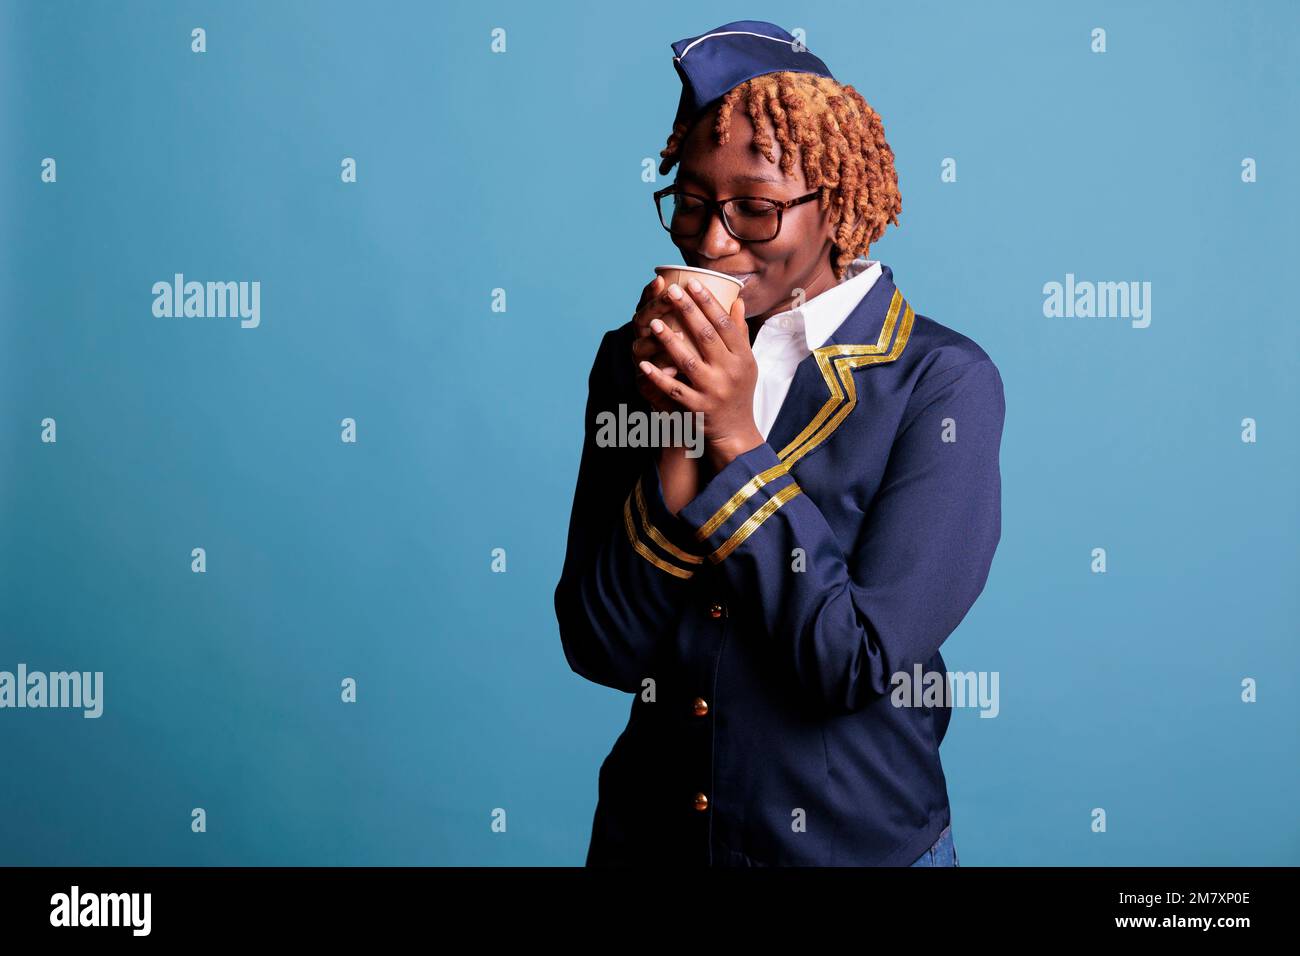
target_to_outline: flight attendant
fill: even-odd
[[[785,29],[762,21],[737,21],[671,44],[683,92],[659,172],[678,166],[675,182],[655,193],[658,218],[687,265],[742,277],[742,296],[725,309],[702,288],[647,284],[633,319],[604,334],[590,373],[584,442],[555,607],[566,661],[582,677],[632,694],[629,720],[600,769],[588,865],[958,865],[940,749],[952,713],[941,647],[983,590],[1000,534],[1000,446],[1005,407],[1001,377],[990,357],[972,339],[915,311],[888,267],[867,253],[902,209],[892,154],[876,111]],[[598,417],[624,404],[653,412],[698,413],[704,423],[704,455],[683,448],[609,447],[596,439]]]

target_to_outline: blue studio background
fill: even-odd
[[[625,722],[630,699],[569,672],[552,612],[578,461],[587,375],[602,333],[626,321],[654,264],[681,260],[653,215],[641,162],[663,149],[680,89],[668,44],[737,18],[804,28],[808,45],[880,112],[897,161],[904,212],[874,249],[916,310],[973,337],[996,361],[1006,384],[1002,539],[984,595],[943,648],[949,668],[1000,673],[1000,716],[958,709],[942,750],[962,864],[1300,864],[1297,639],[1297,325],[1295,299],[1300,14],[1292,3],[764,3],[558,4],[2,2],[0,37],[0,669],[104,671],[104,716],[90,721],[74,710],[0,710],[0,864],[581,864],[588,846],[598,766]],[[198,281],[260,281],[262,321],[153,317],[151,285],[179,273]],[[1151,281],[1151,322],[1043,316],[1043,285],[1070,274],[1088,281]],[[357,704],[339,701],[345,676],[358,680]],[[491,573],[492,549],[507,549],[508,573]],[[1108,573],[1090,572],[1094,547],[1108,551]],[[1106,808],[1107,833],[1091,832],[1091,808]],[[207,30],[207,53],[191,53],[192,28]],[[207,810],[207,833],[191,833],[192,808]],[[207,549],[207,573],[191,573],[194,547]],[[357,183],[340,181],[343,158],[357,160]],[[44,418],[57,420],[57,444],[40,441]],[[1245,677],[1258,681],[1258,703],[1241,702]],[[1106,29],[1107,52],[1091,52],[1093,28]],[[41,181],[44,158],[57,160],[57,183]],[[957,159],[958,181],[940,181],[946,157]],[[357,443],[339,440],[347,417],[357,420]],[[1258,441],[1241,441],[1245,417],[1258,421]],[[506,53],[491,52],[493,28],[506,30]],[[496,807],[508,811],[507,833],[490,828]]]

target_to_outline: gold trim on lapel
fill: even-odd
[[[790,466],[826,440],[856,403],[856,387],[851,374],[852,369],[866,365],[893,361],[901,354],[911,330],[913,311],[896,288],[878,339],[874,345],[833,344],[815,349],[814,354],[830,395],[822,408],[803,431],[778,454]],[[886,352],[901,310],[903,320],[893,347]]]
[[[888,355],[873,355],[851,354],[836,358],[836,367],[847,394],[847,401],[833,415],[823,430],[790,458],[791,463],[801,458],[830,437],[856,405],[857,401],[856,383],[851,370],[871,364],[878,364],[895,360],[902,351],[910,334],[914,317],[913,309],[908,305],[905,309],[898,340],[893,350]]]

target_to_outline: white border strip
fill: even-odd
[[[726,31],[722,32],[710,34],[698,38],[686,47],[680,57],[674,57],[675,60],[680,60],[684,58],[694,46],[703,41],[717,36],[736,35],[748,35],[768,39],[791,46],[793,45],[793,41],[789,41],[763,34],[746,31]]]

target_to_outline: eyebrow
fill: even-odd
[[[731,177],[732,181],[738,182],[777,185],[785,185],[784,180],[756,174],[742,173]],[[690,181],[703,185],[708,185],[701,177],[688,170],[679,170],[677,179]]]

